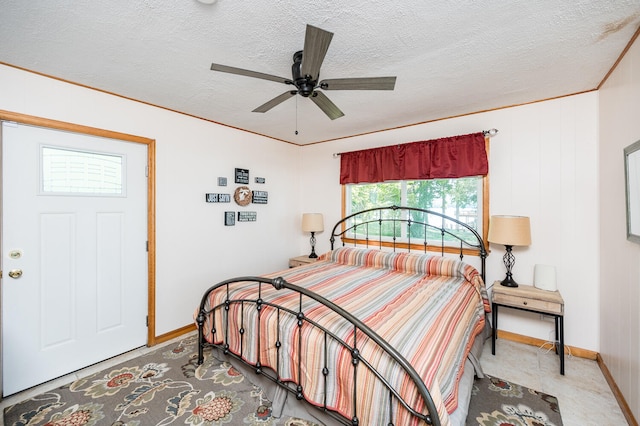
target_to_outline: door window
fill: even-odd
[[[49,146],[41,146],[41,167],[40,193],[48,195],[86,195],[109,196],[125,196],[124,175],[125,156],[75,150]]]

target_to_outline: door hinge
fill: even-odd
[[[149,241],[147,239],[145,246],[146,246],[146,250],[148,253],[149,249]]]
[[[145,169],[145,177],[149,177],[149,166],[146,166]]]
[[[150,317],[146,316],[146,325],[148,328],[149,324],[149,318]]]

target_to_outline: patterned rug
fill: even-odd
[[[290,417],[277,419],[272,416],[270,401],[264,397],[261,389],[254,385],[227,362],[215,358],[210,350],[205,351],[205,361],[199,367],[196,362],[197,354],[196,335],[176,343],[30,399],[6,408],[4,412],[5,426],[91,426],[96,425],[129,426],[165,425],[176,424],[216,426],[229,425],[274,426],[318,426],[310,421]],[[475,381],[466,426],[562,426],[557,399],[552,396],[499,379],[488,376]]]
[[[28,400],[6,408],[4,412],[5,425],[26,426],[44,425],[51,426],[91,426],[95,425],[136,426],[180,424],[216,426],[222,425],[287,426],[315,426],[311,422],[294,418],[274,419],[271,414],[271,403],[263,395],[261,389],[251,383],[227,362],[221,361],[212,356],[212,351],[205,351],[205,362],[197,366],[197,338],[193,336],[173,345],[166,346],[158,350]]]
[[[466,426],[561,426],[562,422],[557,398],[553,396],[497,378],[487,376],[483,379],[475,379]]]

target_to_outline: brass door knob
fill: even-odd
[[[8,274],[9,276],[10,277],[16,279],[21,277],[23,272],[21,269],[12,269],[14,270],[10,270]]]

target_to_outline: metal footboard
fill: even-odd
[[[329,408],[325,400],[323,406],[317,406],[318,401],[309,402],[342,424],[355,426],[361,424],[357,414],[358,402],[357,398],[358,374],[361,369],[368,369],[388,391],[388,401],[380,403],[389,404],[390,417],[386,425],[397,425],[393,408],[399,403],[421,423],[438,426],[440,422],[434,402],[425,384],[417,372],[403,356],[376,333],[357,318],[329,300],[304,288],[292,284],[280,277],[273,279],[249,276],[230,279],[219,283],[209,288],[202,297],[197,318],[199,344],[198,357],[198,364],[203,364],[205,347],[215,346],[221,348],[223,352],[251,366],[257,374],[263,375],[293,394],[299,400],[306,400],[301,384],[281,380],[279,369],[265,368],[260,359],[261,336],[255,335],[249,336],[245,329],[245,324],[240,324],[238,330],[230,330],[228,316],[231,305],[238,304],[242,310],[255,310],[257,317],[257,333],[261,333],[261,313],[266,306],[276,310],[278,320],[281,315],[293,315],[297,320],[297,327],[312,327],[321,331],[323,337],[324,366],[322,372],[326,394],[327,378],[331,367],[327,362],[328,342],[335,342],[351,353],[352,376],[353,386],[352,392],[353,412],[350,419]],[[426,412],[416,410],[389,382],[360,352],[363,335],[383,349],[394,362],[403,369],[413,382],[421,399]],[[313,299],[341,316],[353,328],[353,340],[347,342],[306,315],[303,309],[303,298]],[[263,301],[263,286],[273,286],[276,290],[292,292],[297,295],[299,301],[297,310]],[[257,363],[250,363],[244,359],[242,345],[239,353],[232,353],[229,349],[229,337],[233,333],[238,333],[240,339],[256,339],[258,359]],[[230,290],[235,283],[256,285],[256,299],[230,299]],[[226,292],[225,300],[215,306],[209,306],[210,293],[219,289]],[[270,342],[277,352],[278,361],[281,357],[282,345],[279,332],[275,342]],[[204,334],[207,321],[215,342],[222,342],[217,344],[210,344],[205,338]],[[300,374],[306,367],[301,356],[297,356],[295,367]],[[215,314],[219,309],[222,314],[222,324],[215,324]],[[298,333],[298,347],[302,346],[302,333]]]

